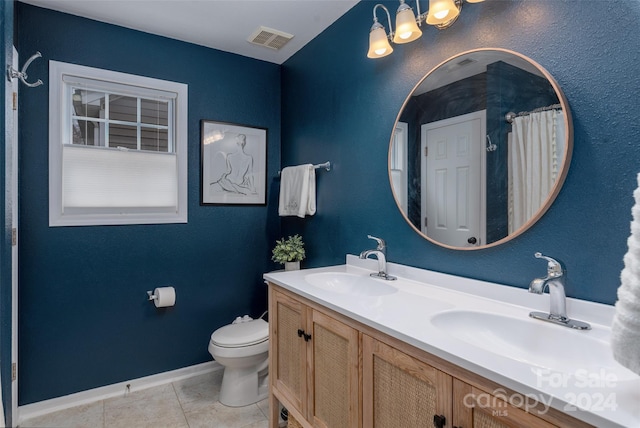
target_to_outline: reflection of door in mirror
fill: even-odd
[[[407,213],[408,187],[408,163],[407,159],[408,153],[408,124],[403,122],[398,122],[394,130],[390,154],[390,175],[394,193],[398,198],[398,203],[403,210]]]
[[[486,196],[485,192],[486,162],[483,137],[486,133],[486,112],[484,110],[421,125],[421,150],[423,160],[421,166],[422,188],[421,211],[424,222],[421,229],[425,235],[444,244],[459,247],[483,245],[486,241]]]

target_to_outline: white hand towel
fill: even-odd
[[[281,177],[279,201],[279,216],[296,216],[303,218],[307,215],[313,215],[316,211],[316,193],[315,170],[312,164],[306,164],[297,166],[284,168],[281,173]]]
[[[621,364],[640,376],[640,173],[637,178],[639,186],[634,192],[635,204],[632,210],[631,234],[627,241],[628,250],[624,257],[624,267],[621,273],[621,284],[618,290],[618,300],[615,305],[615,312],[612,327],[611,342],[614,358]]]

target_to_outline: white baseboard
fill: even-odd
[[[137,391],[177,381],[223,369],[223,366],[215,361],[208,362],[171,371],[161,373],[128,381],[121,382],[68,395],[38,402],[18,407],[18,425],[26,420],[49,413],[110,398],[122,396],[126,393]],[[127,392],[127,385],[129,385],[129,389]]]

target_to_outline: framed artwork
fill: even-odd
[[[258,205],[266,205],[267,137],[267,129],[217,121],[201,120],[201,205],[227,205],[231,204]]]

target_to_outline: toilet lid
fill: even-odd
[[[243,322],[224,326],[216,330],[211,336],[211,342],[217,346],[226,347],[239,347],[257,344],[268,340],[269,331],[268,328],[268,323],[261,319],[257,319],[247,322]]]

